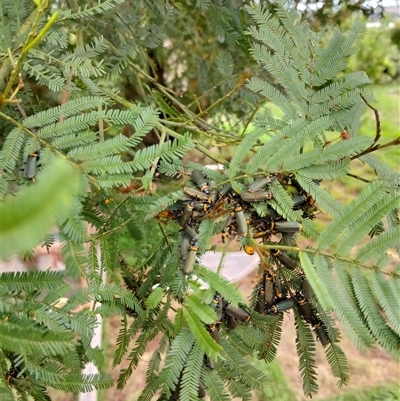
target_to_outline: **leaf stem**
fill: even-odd
[[[350,259],[336,255],[331,254],[314,249],[310,248],[300,248],[296,246],[295,247],[277,244],[270,245],[262,244],[258,244],[259,247],[267,251],[279,249],[285,251],[311,253],[309,254],[319,255],[333,259],[339,260],[343,262],[352,264],[353,265],[357,265],[358,267],[370,270],[377,271],[377,266],[369,266],[361,263],[354,259]],[[393,273],[379,270],[380,272],[389,276],[393,278]]]
[[[35,34],[41,18],[45,10],[48,6],[48,1],[44,0],[36,9],[32,15],[36,12],[32,26],[29,33],[23,46],[19,57],[16,65],[12,68],[11,76],[4,91],[2,95],[3,101],[0,107],[1,108],[3,104],[7,102],[7,97],[11,90],[13,85],[19,74],[25,57],[31,48],[37,44],[38,42],[51,26],[55,21],[57,17],[57,13],[54,13],[52,17],[45,26],[39,34],[35,38]]]

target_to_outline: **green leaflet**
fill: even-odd
[[[324,189],[314,183],[312,179],[302,176],[301,173],[296,174],[296,179],[299,183],[307,192],[311,194],[318,204],[318,206],[333,216],[335,216],[341,210],[342,206],[340,202],[338,201]]]
[[[257,368],[252,364],[246,362],[246,361],[230,343],[225,339],[221,339],[221,343],[223,347],[223,354],[226,359],[224,363],[232,370],[239,373],[239,377],[241,382],[245,384],[254,389],[260,389],[264,385],[266,378],[265,374]]]
[[[335,377],[339,378],[337,385],[341,387],[349,382],[350,378],[349,370],[348,361],[345,354],[341,348],[335,343],[331,343],[325,350],[325,353],[332,372]]]
[[[165,360],[165,367],[160,375],[163,381],[164,391],[168,394],[173,391],[178,383],[179,379],[187,358],[192,348],[194,342],[194,338],[190,331],[186,328],[183,328],[179,334],[174,338]]]
[[[147,299],[146,298],[145,304],[148,309],[155,309],[159,303],[162,299],[165,294],[164,295],[164,291],[162,287],[157,287],[157,288],[153,290]]]
[[[399,204],[399,198],[400,192],[395,191],[388,194],[384,194],[378,202],[372,205],[350,226],[340,239],[336,247],[344,253],[349,252],[353,246],[357,243],[369,232],[371,227],[380,222],[383,217],[384,217]],[[386,238],[395,246],[395,237],[399,238],[399,231],[394,230],[380,239],[383,240]]]
[[[183,315],[189,327],[190,331],[198,344],[202,348],[203,352],[213,359],[221,358],[219,353],[221,348],[212,338],[208,332],[205,328],[203,324],[190,308],[186,307],[187,308],[183,308]]]
[[[196,400],[197,398],[200,380],[203,372],[204,353],[201,347],[196,343],[192,348],[188,356],[185,364],[183,369],[184,373],[182,378],[180,394],[180,401],[187,401]]]
[[[235,190],[242,191],[238,187],[234,180],[235,175],[239,172],[240,164],[245,158],[249,152],[252,148],[257,142],[260,137],[263,133],[263,130],[257,129],[247,134],[246,134],[244,138],[236,150],[229,165],[228,174],[232,185]]]
[[[317,376],[315,358],[315,341],[309,326],[305,324],[296,309],[295,312],[297,337],[296,338],[296,344],[297,354],[299,358],[299,366],[303,382],[303,388],[304,394],[310,396],[318,391]]]
[[[321,234],[317,244],[318,248],[322,250],[328,247],[332,242],[336,240],[340,233],[347,229],[351,230],[352,225],[370,208],[371,208],[384,197],[384,192],[377,190],[382,187],[382,182],[375,181],[365,187],[359,196],[355,200],[348,204],[345,208],[341,210],[340,215],[335,218],[325,229]]]
[[[63,274],[55,271],[33,271],[28,274],[21,272],[3,272],[0,276],[0,288],[2,292],[17,292],[24,291],[29,292],[37,290],[42,291],[46,289],[56,289],[61,288],[64,284]]]
[[[24,139],[25,135],[22,130],[18,128],[13,128],[7,136],[4,143],[0,153],[0,167],[2,172],[2,181],[5,177],[3,175],[5,170],[10,172],[14,170],[18,160],[15,156],[19,154],[22,148],[24,143]],[[1,193],[1,198],[3,198],[7,186]]]
[[[314,259],[314,261],[318,275],[324,283],[330,283],[326,287],[326,291],[331,300],[334,310],[351,340],[359,350],[366,350],[374,345],[374,341],[362,318],[361,314],[357,306],[351,302],[343,302],[342,300],[345,296],[345,291],[342,287],[337,285],[329,268],[327,260],[318,254]]]
[[[291,115],[295,115],[295,109],[285,96],[271,84],[266,81],[256,77],[252,77],[247,85],[249,89],[253,91],[259,93],[271,102],[279,106],[285,114]]]
[[[239,303],[244,303],[244,301],[240,294],[237,292],[235,287],[233,284],[223,277],[209,269],[198,265],[195,269],[196,275],[200,278],[207,282],[214,290],[221,294],[222,297],[233,306],[237,307]]]
[[[370,241],[359,250],[355,258],[360,261],[366,261],[378,255],[380,255],[389,249],[394,247],[399,244],[400,240],[400,226],[395,226],[386,231],[370,240]]]
[[[364,272],[360,269],[352,268],[350,273],[354,288],[354,291],[361,310],[371,332],[380,344],[386,351],[389,355],[398,360],[400,360],[400,336],[387,325],[376,306],[375,300]]]
[[[99,104],[104,105],[109,103],[106,98],[95,96],[90,96],[86,97],[84,96],[76,99],[71,100],[59,106],[54,107],[38,113],[24,119],[24,124],[26,128],[42,127],[58,121],[62,117],[66,118],[78,113],[85,111],[83,110],[98,109]]]
[[[217,372],[214,370],[207,370],[205,376],[205,382],[207,389],[208,394],[213,401],[231,401],[231,398],[224,388],[224,384]]]
[[[321,165],[330,162],[337,161],[342,158],[351,156],[360,152],[368,148],[371,143],[371,139],[367,137],[353,137],[345,141],[342,141],[331,144],[323,148],[316,147],[315,149],[304,153],[293,156],[283,164],[283,168],[288,171],[302,169],[312,165]]]
[[[300,259],[302,268],[306,276],[309,281],[312,288],[315,293],[318,300],[324,310],[331,311],[333,308],[333,303],[329,295],[329,291],[325,285],[326,282],[329,286],[328,282],[323,279],[317,272],[308,256],[305,252],[299,252]]]
[[[64,377],[64,382],[53,383],[52,386],[57,389],[65,391],[82,392],[89,392],[94,390],[92,389],[106,389],[112,387],[114,384],[114,380],[107,373],[106,375],[100,374],[87,374],[83,375],[77,374],[71,374]]]
[[[22,354],[26,353],[30,353],[38,355],[49,356],[62,355],[73,351],[73,345],[71,341],[73,337],[72,333],[62,332],[53,333],[47,330],[43,327],[37,327],[27,318],[14,318],[7,321],[0,321],[0,339],[3,349]],[[29,326],[29,330],[25,329]]]
[[[82,190],[79,186],[79,172],[64,161],[59,160],[54,163],[51,169],[38,175],[37,180],[37,184],[31,186],[24,191],[21,191],[16,198],[5,201],[0,204],[0,212],[2,216],[1,224],[0,239],[2,244],[0,257],[3,261],[13,252],[17,252],[22,251],[36,244],[44,237],[46,233],[55,223],[57,218],[63,217],[67,218],[71,212],[75,209],[75,202],[77,197],[82,194]]]
[[[206,324],[212,324],[217,320],[215,311],[208,305],[204,304],[204,303],[200,298],[193,294],[191,294],[186,297],[186,301],[188,308],[190,308],[191,312],[195,313],[201,321],[202,321]]]
[[[400,336],[400,317],[398,311],[399,302],[398,301],[397,295],[389,284],[388,279],[381,273],[376,271],[372,271],[371,276],[371,287],[376,298],[386,315],[389,323],[393,330]],[[391,278],[391,280],[396,280],[396,278]]]

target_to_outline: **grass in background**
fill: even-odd
[[[370,389],[353,391],[349,391],[348,393],[332,398],[325,398],[319,401],[400,401],[400,387],[393,385],[382,385]]]
[[[254,363],[257,368],[261,370],[266,374],[268,379],[263,389],[257,392],[257,401],[294,401],[296,398],[295,394],[292,390],[280,366],[280,365],[276,358],[272,363],[267,364],[264,360],[258,360]]]
[[[253,401],[295,401],[297,398],[284,374],[276,358],[273,362],[268,364],[264,361],[257,360],[254,364],[259,369],[263,371],[267,375],[268,379],[263,389],[257,392],[257,398]],[[400,386],[393,385],[382,385],[363,390],[350,390],[344,394],[338,396],[319,399],[319,401],[400,401]],[[310,400],[303,397],[302,400]]]

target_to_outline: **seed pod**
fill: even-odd
[[[253,255],[255,253],[255,249],[254,246],[250,245],[245,245],[244,247],[244,251],[249,255]]]
[[[303,317],[306,322],[311,323],[314,315],[311,307],[310,302],[309,304],[304,296],[302,296],[298,291],[296,294],[296,298],[298,302],[298,308],[300,313]]]
[[[202,382],[201,380],[199,383],[198,396],[198,398],[204,398],[206,395],[206,389],[203,383]]]
[[[266,177],[256,180],[251,184],[248,187],[248,192],[250,192],[250,193],[259,191],[268,184],[272,182],[272,181],[271,177],[267,176]]]
[[[305,276],[304,277],[302,285],[302,286],[304,297],[309,301],[313,299],[314,299],[314,292],[309,282]]]
[[[198,170],[193,170],[191,174],[191,178],[193,182],[195,182],[198,187],[199,187],[201,191],[207,194],[210,194],[210,191],[206,180],[202,173]]]
[[[242,200],[246,202],[259,202],[272,199],[272,195],[271,191],[260,191],[254,192],[244,191],[241,195]]]
[[[303,228],[301,224],[297,222],[282,221],[280,222],[275,222],[274,226],[273,228],[275,232],[296,233],[299,232]]]
[[[185,227],[189,221],[192,216],[193,211],[195,202],[191,202],[186,205],[186,206],[181,217],[180,216],[179,224],[181,227]]]
[[[191,198],[197,199],[202,201],[210,203],[211,201],[209,195],[201,191],[188,187],[185,186],[183,190],[184,194],[190,197]]]
[[[325,327],[322,322],[318,320],[314,326],[317,337],[320,341],[322,346],[325,347],[330,343],[330,340],[325,328]]]
[[[294,307],[295,304],[293,300],[291,299],[287,299],[276,304],[271,306],[272,307],[267,308],[266,313],[269,314],[276,314],[290,309]]]
[[[26,178],[32,178],[36,176],[37,163],[39,159],[39,152],[36,152],[29,154],[25,167],[23,175]]]
[[[198,248],[198,242],[197,240],[193,240],[191,244],[188,252],[182,266],[181,267],[182,272],[187,275],[191,273],[193,271],[196,259],[196,255]]]
[[[197,233],[194,228],[188,225],[186,225],[183,229],[184,236],[188,238],[191,241],[196,237]]]
[[[241,308],[233,307],[231,304],[227,305],[225,309],[225,313],[230,316],[235,318],[236,319],[240,322],[246,322],[250,320],[251,316],[248,312]]]
[[[280,250],[276,250],[271,252],[273,256],[277,259],[287,268],[293,270],[298,266],[298,264],[297,260],[296,260]]]
[[[240,204],[237,204],[235,207],[235,212],[237,229],[239,234],[245,236],[247,235],[247,224],[245,216],[242,208]]]

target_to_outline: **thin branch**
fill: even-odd
[[[194,121],[207,114],[213,108],[221,103],[230,96],[241,88],[247,80],[248,79],[248,75],[247,73],[243,74],[243,75],[238,83],[232,90],[222,97],[218,99],[206,109],[202,111],[196,115],[188,121],[186,122],[190,123]]]
[[[364,182],[366,183],[370,183],[372,181],[363,178],[359,176],[349,173],[345,174],[348,176]]]
[[[377,144],[368,148],[362,152],[356,155],[352,156],[350,160],[358,159],[360,157],[367,154],[392,146],[396,146],[400,145],[400,136],[393,140],[384,144]]]
[[[295,247],[277,244],[265,245],[258,244],[258,246],[268,252],[271,250],[279,249],[285,251],[298,252],[296,253],[303,252],[308,253],[316,255],[319,255],[333,259],[339,260],[343,262],[352,264],[365,269],[377,271],[377,266],[370,266],[363,264],[356,260],[343,257],[341,257],[335,254],[335,255],[319,251],[315,249],[309,248],[304,248],[302,249],[296,246]],[[379,270],[380,272],[389,276],[393,278],[393,272],[387,272]]]
[[[377,143],[380,138],[381,134],[381,126],[379,114],[377,109],[372,106],[367,100],[361,92],[360,95],[360,96],[369,108],[373,110],[375,115],[376,125],[376,133],[374,141],[372,146]]]
[[[61,103],[61,105],[65,104],[67,102],[69,94],[69,88],[74,74],[72,68],[70,70],[69,76],[68,76],[65,88],[63,92]],[[60,116],[59,121],[60,122],[64,121],[64,117],[62,116]]]

